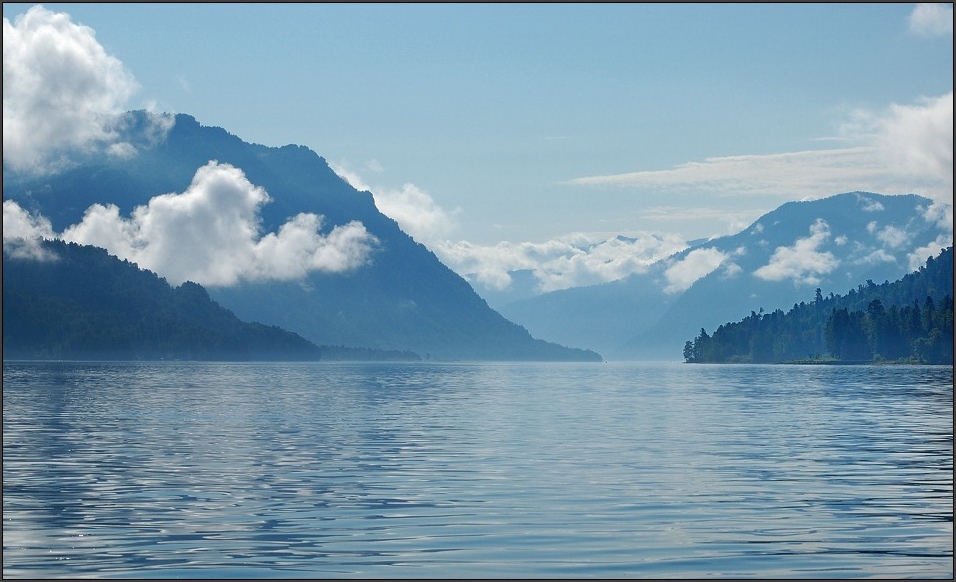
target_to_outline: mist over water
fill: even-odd
[[[3,363],[3,576],[284,577],[333,576],[386,577],[738,576],[847,577],[866,576],[953,577],[953,367],[885,366],[781,366],[648,364],[168,363]]]

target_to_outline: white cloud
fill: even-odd
[[[428,194],[413,184],[405,183],[400,190],[377,188],[372,191],[376,207],[384,214],[395,220],[404,231],[420,242],[425,243],[445,239],[455,231],[457,227],[454,216],[459,210],[449,213],[436,204]]]
[[[936,225],[948,231],[951,239],[953,231],[953,205],[939,202],[935,202],[925,209],[923,216],[926,221]]]
[[[260,238],[258,214],[259,208],[270,200],[265,190],[250,183],[240,169],[213,161],[198,170],[190,186],[182,194],[174,193],[153,197],[147,205],[136,207],[129,219],[121,217],[115,205],[92,205],[81,222],[66,229],[61,235],[64,240],[104,247],[117,256],[131,261],[164,277],[174,286],[189,280],[208,286],[229,286],[241,280],[298,279],[312,271],[342,272],[359,267],[366,262],[377,241],[360,222],[335,227],[328,235],[320,235],[321,217],[313,214],[300,214],[282,226],[277,233],[269,233]]]
[[[908,242],[909,237],[904,230],[891,225],[888,225],[877,233],[877,238],[887,246],[891,248],[898,248]]]
[[[891,105],[882,111],[856,110],[840,128],[840,139],[850,143],[851,147],[760,155],[746,155],[708,158],[701,162],[689,162],[670,169],[576,178],[570,183],[585,186],[616,186],[715,194],[719,196],[784,195],[790,199],[813,199],[841,192],[863,190],[890,194],[917,193],[951,205],[953,201],[953,95],[952,91],[940,97],[919,99],[914,105]]]
[[[875,145],[878,158],[892,173],[901,178],[909,178],[913,184],[934,182],[942,189],[941,194],[948,190],[948,196],[934,196],[934,199],[953,204],[953,92],[937,98],[920,98],[916,105],[891,104],[886,110],[876,113],[858,109],[854,114],[854,121],[844,127],[849,134],[856,133],[862,139],[868,139]]]
[[[70,153],[89,151],[96,147],[111,147],[110,154],[128,156],[135,152],[131,145],[119,142],[118,123],[129,99],[138,89],[136,81],[117,58],[108,54],[97,41],[92,28],[74,23],[68,14],[52,12],[37,4],[11,22],[5,17],[3,21],[3,160],[16,170],[40,172],[56,170],[68,165]],[[158,119],[161,126],[168,128],[171,119]]]
[[[953,8],[951,4],[928,3],[920,3],[915,7],[908,20],[910,31],[921,36],[951,36],[953,32]]]
[[[560,239],[555,239],[541,243],[515,243],[505,242],[487,246],[476,245],[465,241],[441,243],[434,251],[444,263],[467,279],[489,288],[500,290],[507,288],[512,281],[508,271],[529,270],[533,272],[539,293],[579,286],[602,283],[619,279],[634,273],[645,271],[649,265],[686,248],[686,243],[677,235],[659,235],[641,232],[635,237],[616,237],[608,240],[596,241],[588,235],[577,233]]]
[[[681,260],[668,268],[665,273],[668,284],[663,290],[667,293],[675,293],[686,290],[698,280],[716,270],[724,260],[731,256],[714,248],[696,249],[690,252]],[[731,268],[730,275],[736,272]]]
[[[829,225],[821,219],[817,219],[810,228],[811,236],[797,240],[792,247],[778,247],[774,252],[768,264],[756,270],[753,274],[762,279],[772,281],[780,281],[786,279],[792,279],[795,283],[813,285],[819,284],[820,280],[819,276],[831,272],[839,266],[839,261],[831,252],[821,252],[817,249],[830,237]]]
[[[55,238],[50,221],[44,217],[30,214],[15,202],[7,199],[3,204],[3,233],[2,237],[4,254],[16,258],[28,258],[42,260],[52,258],[52,255],[40,246],[40,240]]]
[[[502,242],[495,245],[479,245],[464,241],[452,242],[451,237],[457,229],[456,217],[462,210],[457,208],[451,213],[445,211],[425,192],[409,182],[400,189],[369,186],[362,176],[345,165],[330,163],[330,167],[357,190],[372,192],[378,210],[396,221],[403,230],[434,252],[444,264],[469,281],[491,289],[503,290],[513,283],[509,271],[524,270],[533,271],[538,291],[544,292],[616,280],[641,271],[654,262],[686,248],[686,242],[678,235],[658,235],[640,232],[635,239],[615,238],[606,241],[579,232],[541,243],[525,242]]]
[[[896,258],[883,249],[876,249],[859,259],[852,261],[857,264],[875,264],[883,262],[890,263],[896,263]]]
[[[884,210],[884,206],[878,201],[862,195],[858,194],[857,197],[862,205],[862,210],[865,212],[880,212]]]
[[[931,256],[935,257],[945,248],[953,245],[952,233],[948,237],[945,235],[939,235],[936,240],[922,247],[916,249],[908,255],[909,267],[911,271],[915,271],[924,266],[927,259]]]
[[[378,186],[370,187],[358,173],[350,170],[343,164],[330,163],[332,170],[359,191],[371,191],[376,206],[382,213],[396,221],[402,230],[426,246],[432,246],[447,239],[457,228],[457,223],[454,217],[460,212],[460,208],[450,213],[441,208],[427,193],[411,183],[405,183],[400,190]],[[365,165],[372,171],[381,171],[381,165],[373,159]]]

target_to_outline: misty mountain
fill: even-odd
[[[870,280],[878,283],[895,280],[919,266],[926,258],[951,242],[951,223],[933,213],[932,200],[914,195],[890,196],[853,191],[814,201],[790,202],[765,215],[738,234],[697,242],[683,251],[650,266],[646,271],[609,283],[552,292],[501,307],[500,313],[526,327],[537,336],[561,343],[572,338],[612,358],[680,360],[684,341],[703,328],[713,329],[721,324],[741,319],[752,311],[786,309],[813,296],[817,287],[825,294],[838,293]]]
[[[336,228],[359,222],[368,233],[373,251],[361,266],[336,272],[314,270],[301,277],[281,279],[241,279],[233,285],[205,285],[211,297],[241,319],[290,330],[318,345],[338,345],[387,350],[409,350],[424,356],[441,359],[546,360],[601,360],[598,354],[534,339],[526,329],[509,321],[488,306],[466,282],[376,208],[371,193],[357,191],[332,171],[324,159],[306,147],[292,145],[276,148],[246,142],[220,128],[203,126],[191,116],[179,114],[168,132],[157,132],[147,112],[130,112],[118,131],[127,147],[124,155],[97,151],[75,159],[73,165],[53,175],[17,174],[4,165],[4,199],[16,201],[24,210],[47,217],[56,233],[81,222],[92,204],[114,204],[123,218],[160,195],[186,192],[198,177],[198,170],[213,161],[239,168],[252,185],[265,189],[270,200],[261,206],[258,228],[264,233],[276,233],[304,212],[322,216],[321,234],[332,237]],[[192,252],[206,252],[200,244]]]

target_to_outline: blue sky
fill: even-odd
[[[507,286],[509,269],[535,269],[544,290],[613,279],[683,247],[691,239],[735,233],[786,201],[864,189],[886,194],[915,192],[952,206],[952,5],[880,4],[702,5],[636,4],[198,4],[44,4],[50,13],[65,13],[123,66],[125,81],[103,88],[116,94],[98,101],[105,108],[141,108],[194,115],[202,124],[223,127],[244,140],[274,146],[297,142],[313,149],[356,186],[373,191],[379,207],[476,285]],[[4,152],[8,146],[8,33],[30,4],[4,4]],[[599,243],[617,235],[632,237],[634,242]]]

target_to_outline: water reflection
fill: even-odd
[[[952,576],[952,368],[912,367],[605,365],[539,364],[385,364],[4,363],[4,576],[477,576]]]

